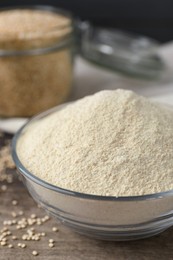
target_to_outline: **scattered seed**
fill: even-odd
[[[7,181],[9,184],[13,183],[13,178],[10,176],[7,177]]]
[[[32,250],[32,254],[35,256],[39,255],[38,254],[38,252],[34,250],[33,252]]]
[[[27,240],[27,235],[24,234],[22,237],[22,240]]]
[[[7,186],[6,185],[2,185],[1,188],[2,191],[6,191],[7,190]]]
[[[22,223],[21,228],[25,229],[23,228],[26,228],[26,226],[27,225],[23,224]]]
[[[26,244],[21,244],[21,248],[26,248]]]
[[[13,212],[11,213],[12,217],[16,218],[15,217],[17,216],[16,212]]]
[[[52,231],[57,232],[58,230],[58,228],[56,227],[54,227],[53,226]]]
[[[5,227],[3,227],[2,232],[7,231],[8,231],[8,229],[5,225]]]
[[[7,244],[7,242],[5,241],[1,241],[1,245],[4,246],[8,245]]]
[[[46,215],[42,217],[38,217],[37,214],[32,213],[29,218],[24,218],[19,216],[24,216],[25,212],[21,210],[18,211],[16,210],[11,212],[11,219],[7,220],[4,220],[2,229],[0,229],[0,246],[5,246],[9,248],[13,248],[17,246],[20,248],[26,248],[28,242],[23,241],[21,240],[31,241],[29,240],[38,241],[43,237],[47,234],[44,232],[37,233],[34,228],[33,225],[42,225],[50,219],[51,218],[47,215]],[[10,163],[4,161],[4,165],[3,172],[0,176],[0,187],[0,191],[1,191],[5,192],[8,188],[9,184],[5,185],[4,183],[1,184],[1,182],[2,182],[6,181],[7,183],[12,183],[13,181],[13,175],[5,172],[5,170],[7,167],[12,169],[15,168],[13,163],[9,162]],[[12,240],[16,240],[20,238],[18,237],[17,239],[17,236],[13,235],[10,229],[13,224],[16,229],[20,229],[25,230],[25,234],[23,234],[18,242],[20,242],[13,245],[14,241]],[[48,244],[50,248],[54,247],[54,239],[49,239]],[[12,198],[11,203],[14,206],[18,205],[20,201]],[[33,252],[32,250],[32,255],[36,256],[40,254],[35,250]],[[55,232],[59,231],[57,227],[54,227],[51,229]],[[5,148],[4,153],[8,152],[10,155],[9,150],[9,146],[7,150],[7,148]],[[41,208],[40,204],[37,208]],[[9,155],[9,157],[11,161],[11,156]],[[1,154],[0,153],[0,158],[1,158]],[[15,235],[15,231],[13,231],[14,233]]]
[[[47,215],[46,214],[45,219],[46,221],[50,219],[51,218]]]
[[[20,230],[18,229],[21,229],[21,226],[17,225],[16,228],[16,229]]]
[[[12,205],[16,206],[18,203],[18,201],[17,200],[13,200],[12,203]]]
[[[9,221],[6,221],[6,225],[12,225],[12,221],[11,220],[7,220]]]
[[[54,244],[53,243],[49,243],[49,247],[53,248],[54,246]]]
[[[19,214],[21,216],[25,213],[23,211],[19,211],[18,215]]]

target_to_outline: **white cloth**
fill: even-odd
[[[75,67],[75,75],[73,99],[77,99],[86,95],[95,93],[100,90],[107,89],[115,89],[117,88],[130,89],[140,94],[157,100],[161,102],[167,103],[173,106],[173,43],[162,46],[158,51],[162,57],[166,64],[167,68],[165,72],[161,78],[155,81],[139,79],[128,77],[122,74],[105,70],[95,66],[88,62],[80,58],[77,59]]]

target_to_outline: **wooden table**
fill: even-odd
[[[172,228],[157,236],[151,238],[138,241],[126,242],[112,242],[95,240],[79,235],[59,224],[57,225],[54,220],[50,219],[45,225],[36,227],[39,232],[45,232],[46,236],[41,239],[41,241],[26,241],[27,247],[24,249],[18,247],[17,244],[19,240],[13,241],[14,248],[10,249],[5,246],[0,246],[0,260],[26,260],[30,259],[51,260],[115,260],[126,260],[124,259],[133,260],[148,260],[150,259],[155,260],[160,259],[167,260],[173,260],[173,228]],[[20,210],[24,211],[25,217],[29,216],[33,213],[40,217],[45,215],[45,212],[37,206],[26,190],[23,184],[18,179],[14,169],[11,171],[16,175],[14,183],[10,184],[7,184],[7,191],[4,192],[0,191],[0,230],[3,226],[3,221],[11,218],[11,212],[14,211],[19,212]],[[4,141],[12,137],[6,135],[0,138],[0,147],[2,148]],[[55,247],[51,248],[48,245],[48,241],[51,237],[55,240]],[[21,237],[22,231],[18,229],[17,231],[13,225],[11,228],[18,237]],[[58,226],[60,232],[52,232],[52,226]],[[31,252],[36,249],[40,254],[37,256],[33,256]],[[12,205],[12,200],[16,200],[20,203],[16,206]],[[5,184],[1,182],[0,185]]]

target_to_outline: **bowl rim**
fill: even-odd
[[[49,183],[39,178],[33,174],[26,168],[25,167],[20,160],[17,153],[17,142],[24,130],[34,122],[40,120],[45,117],[55,112],[59,111],[65,107],[74,102],[68,102],[61,105],[56,106],[38,114],[34,116],[30,119],[17,131],[12,140],[11,147],[11,151],[12,157],[17,169],[20,171],[18,172],[24,176],[24,177],[29,179],[39,185],[47,189],[66,195],[73,196],[78,198],[85,199],[111,201],[139,201],[143,200],[160,199],[164,197],[172,196],[173,194],[173,189],[171,190],[166,191],[157,193],[142,195],[132,196],[105,196],[82,193],[62,188]]]

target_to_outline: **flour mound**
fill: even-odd
[[[20,160],[29,171],[38,177],[52,184],[62,188],[83,193],[110,196],[127,196],[149,194],[173,189],[173,112],[169,109],[158,104],[152,103],[148,99],[141,97],[130,91],[118,89],[114,91],[102,91],[90,96],[86,97],[66,106],[61,110],[52,114],[36,123],[31,124],[19,141],[17,149]]]

